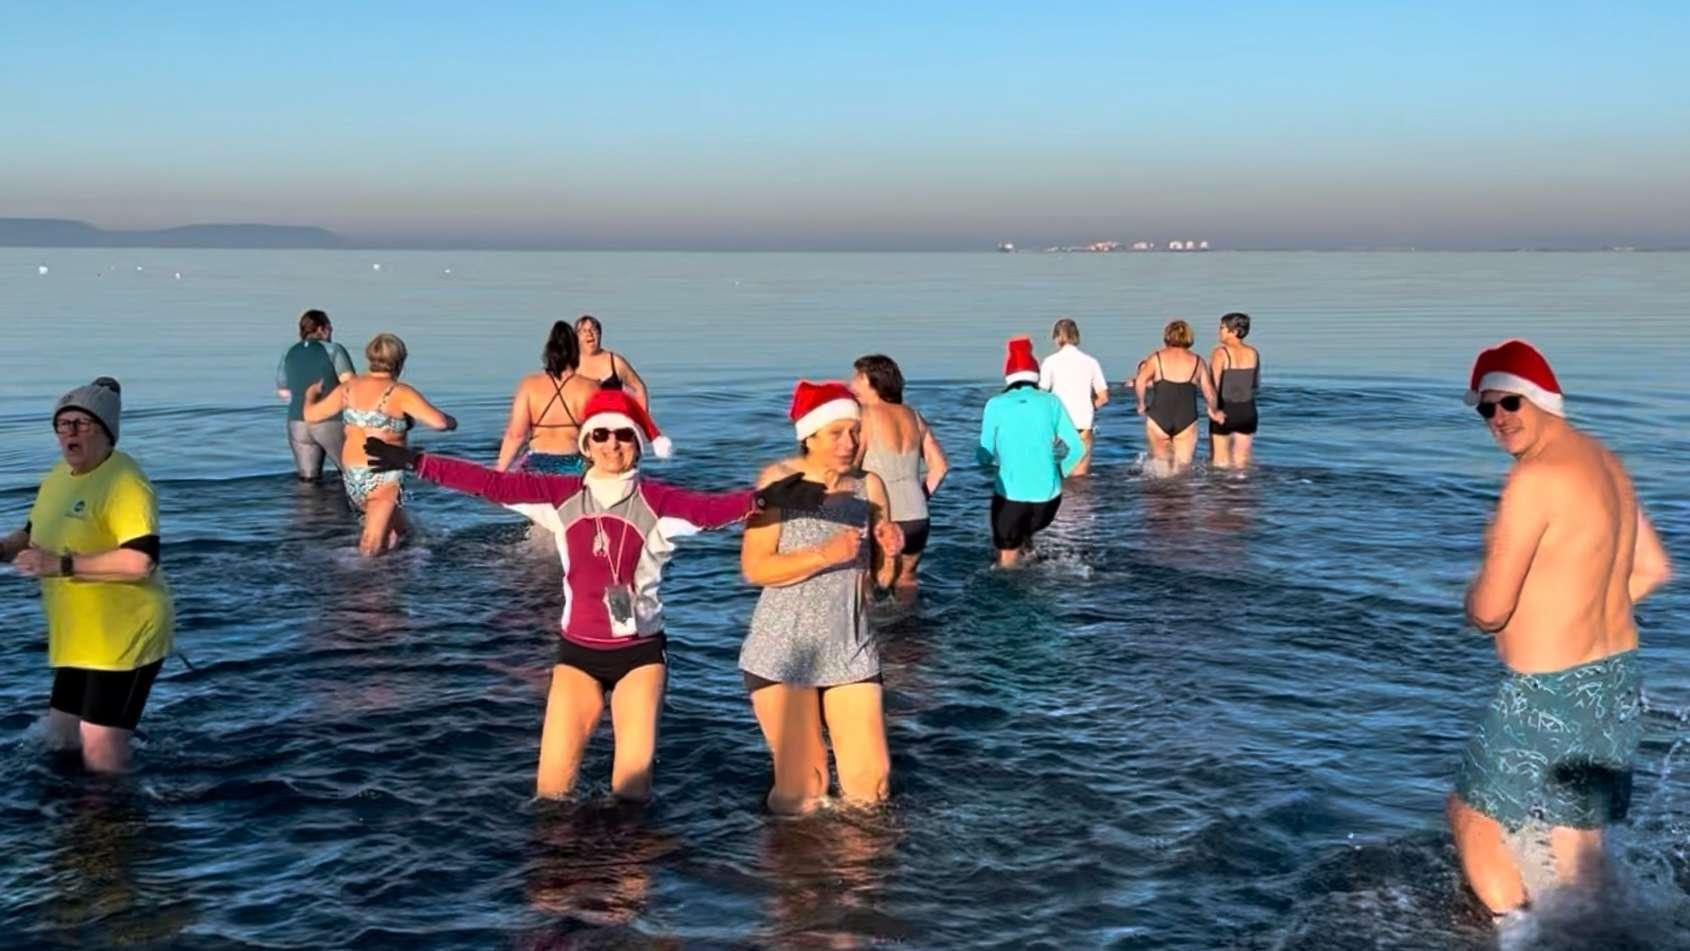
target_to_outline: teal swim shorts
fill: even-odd
[[[1641,738],[1641,680],[1635,650],[1553,673],[1513,674],[1503,681],[1463,754],[1455,792],[1468,805],[1514,831],[1533,818],[1560,827],[1592,829],[1623,819],[1630,803],[1633,763]]]

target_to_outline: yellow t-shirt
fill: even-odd
[[[49,664],[53,667],[75,667],[102,670],[132,670],[165,657],[172,648],[174,617],[171,595],[160,568],[143,580],[132,582],[100,581],[55,577],[42,578],[42,606],[48,622]],[[157,505],[152,487],[131,456],[114,450],[107,460],[89,473],[75,476],[61,459],[43,480],[29,516],[32,544],[51,553],[91,554],[109,551],[140,537],[158,534]]]

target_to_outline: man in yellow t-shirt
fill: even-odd
[[[48,623],[49,665],[56,669],[47,722],[50,741],[63,748],[81,748],[88,769],[116,773],[128,769],[130,739],[164,658],[172,649],[174,614],[170,592],[158,565],[160,551],[156,500],[151,485],[131,456],[115,450],[122,402],[117,381],[102,377],[63,396],[52,419],[63,457],[44,478],[24,529],[0,540],[0,561],[11,562],[20,573],[41,578],[43,610]]]

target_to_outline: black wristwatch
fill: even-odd
[[[69,578],[74,576],[74,557],[70,552],[66,552],[61,555],[59,566],[59,574],[63,577]]]

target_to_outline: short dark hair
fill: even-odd
[[[574,329],[578,331],[583,324],[591,324],[596,334],[602,335],[602,324],[599,319],[589,314],[584,314],[575,320]]]
[[[883,401],[892,404],[901,404],[905,382],[899,366],[892,358],[881,354],[870,354],[859,358],[853,363],[854,370],[864,375],[875,392]]]
[[[1251,319],[1247,314],[1240,312],[1232,312],[1224,315],[1219,319],[1222,326],[1236,334],[1239,339],[1245,338],[1249,334]]]
[[[319,309],[310,309],[303,312],[299,319],[298,325],[300,341],[306,340],[312,334],[331,323],[327,314]]]
[[[546,372],[553,377],[561,377],[565,372],[575,370],[579,363],[580,347],[573,325],[567,320],[557,320],[552,327],[543,350],[543,362]]]

